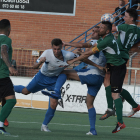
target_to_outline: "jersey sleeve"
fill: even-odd
[[[5,38],[1,40],[1,46],[5,45],[9,48],[11,46],[12,40],[9,38]]]
[[[120,32],[122,31],[126,31],[128,27],[127,24],[121,24],[123,25],[116,26],[117,31],[121,31]]]
[[[50,61],[49,60],[49,55],[48,50],[45,50],[37,60],[36,62],[39,63],[39,62],[42,57],[46,57],[46,62]],[[48,58],[48,59],[47,60],[47,58]]]

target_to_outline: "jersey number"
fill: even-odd
[[[125,45],[125,48],[127,48],[128,44],[131,44],[131,48],[134,44],[137,38],[137,34],[134,35],[134,37],[132,38],[133,35],[133,33],[131,33],[129,34],[129,38],[126,45]],[[130,42],[130,40],[132,41]],[[132,40],[131,40],[132,39]]]
[[[116,43],[117,47],[117,53],[119,56],[120,52],[119,47],[117,42],[116,41],[116,40],[111,41],[114,43],[112,44]]]

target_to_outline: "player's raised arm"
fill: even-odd
[[[117,28],[117,26],[113,26],[112,28],[112,32],[114,32],[118,31]]]
[[[106,68],[98,65],[90,60],[88,59],[84,59],[83,62],[90,65],[94,66],[103,71],[103,70],[106,71]]]
[[[13,75],[17,75],[18,71],[17,73],[17,70],[13,68],[9,59],[8,52],[8,46],[6,45],[2,45],[1,48],[1,55],[3,60],[9,69],[9,70],[12,76]]]
[[[69,65],[77,61],[84,61],[84,59],[86,59],[91,55],[96,53],[100,51],[99,50],[97,47],[96,45],[96,47],[92,48],[88,51],[84,53],[78,57],[72,60],[67,61],[67,62]]]
[[[77,48],[89,48],[93,46],[91,43],[75,43],[77,42],[73,43],[63,42],[64,47],[65,46],[69,46]]]
[[[36,62],[33,66],[34,69],[38,69],[40,65],[46,61],[46,57],[41,57],[38,62]]]

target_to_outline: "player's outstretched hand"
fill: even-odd
[[[99,69],[103,71],[107,72],[107,68],[105,67],[98,66],[98,70]]]
[[[69,43],[62,41],[64,47],[65,46],[69,46]]]
[[[73,60],[69,60],[68,62],[67,60],[67,64],[71,65],[72,64],[75,62]]]
[[[46,61],[46,57],[41,57],[40,60],[41,63],[44,63]]]
[[[18,72],[15,68],[11,67],[9,67],[10,74],[11,76],[15,76],[19,73]]]

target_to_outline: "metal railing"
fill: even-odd
[[[135,94],[136,85],[137,75],[137,71],[140,70],[140,68],[128,67],[126,68],[129,70],[135,70],[134,84],[134,88],[133,95],[132,94],[133,99],[135,99],[135,102],[137,98],[140,97],[140,94]],[[135,96],[136,96],[137,97],[135,97]]]

